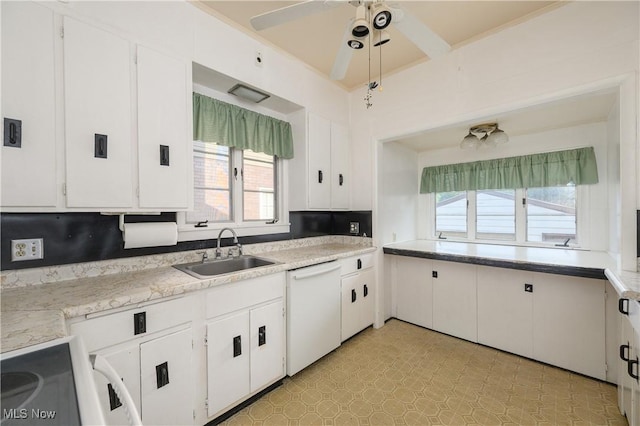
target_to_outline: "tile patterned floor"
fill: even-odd
[[[340,348],[291,378],[285,379],[284,384],[227,420],[226,425],[529,425],[627,425],[626,419],[618,412],[616,390],[614,386],[516,356],[437,333],[396,320],[391,320],[380,330],[368,329],[343,344]]]

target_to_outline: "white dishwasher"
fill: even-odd
[[[287,273],[287,373],[290,377],[338,347],[341,341],[341,309],[340,264],[335,261],[293,270]]]

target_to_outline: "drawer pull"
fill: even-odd
[[[168,362],[165,362],[161,364],[156,366],[156,370],[157,386],[158,389],[164,386],[169,384]]]
[[[260,326],[258,330],[258,346],[261,346],[266,344],[266,326]]]
[[[368,286],[365,284],[364,283],[363,292],[364,297],[367,297],[368,295]]]
[[[357,290],[353,289],[351,291],[351,303],[354,303],[355,302],[357,297],[356,291]]]
[[[624,345],[620,345],[619,351],[619,355],[622,360],[626,362],[630,361],[629,360],[629,351],[630,345],[628,344]],[[626,356],[625,354],[626,352]]]
[[[362,261],[361,259],[357,259],[357,268],[358,270],[362,269]]]
[[[136,335],[146,333],[146,312],[142,312],[134,314],[134,335]]]
[[[639,360],[637,356],[635,360],[629,360],[627,365],[628,369],[628,373],[631,377],[637,381],[639,381],[639,372],[638,370]],[[636,373],[634,375],[634,365],[636,366],[635,371],[636,369]]]
[[[242,351],[241,336],[237,336],[233,338],[233,356],[234,358],[239,356],[242,355]]]
[[[618,308],[619,312],[623,314],[628,316],[629,314],[629,299],[624,298],[620,298],[618,302]]]

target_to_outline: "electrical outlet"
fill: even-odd
[[[359,222],[350,222],[350,233],[353,234],[359,234]]]
[[[28,260],[43,259],[43,238],[38,239],[31,239],[11,240],[11,261],[23,261]]]

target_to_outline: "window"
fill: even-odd
[[[510,240],[515,240],[515,190],[510,190],[480,190],[476,192],[476,238],[481,239]]]
[[[243,151],[243,216],[245,221],[262,220],[272,220],[276,219],[275,209],[276,165],[275,157],[260,153],[256,153],[250,150]]]
[[[526,206],[527,241],[538,242],[565,243],[576,239],[576,186],[565,186],[563,187],[531,188],[527,189]]]
[[[436,193],[436,225],[435,229],[437,234],[441,236],[450,236],[467,237],[467,193],[463,191],[446,192]]]
[[[521,189],[511,189],[445,192],[435,193],[433,197],[435,207],[434,236],[441,238],[466,239],[473,241],[497,240],[502,241],[512,241],[518,243],[531,243],[537,245],[578,244],[577,215],[577,190],[575,185]]]
[[[269,233],[288,232],[288,224],[278,227],[273,225],[280,220],[279,213],[287,207],[279,205],[281,188],[279,174],[281,161],[276,156],[272,156],[247,149],[243,150],[200,141],[193,141],[194,210],[180,214],[179,223],[183,232],[202,232],[218,230],[226,226],[232,227],[241,235],[255,235]],[[194,229],[194,225],[208,220],[206,228]],[[211,236],[199,237],[194,236],[182,239],[195,239],[212,238]]]

